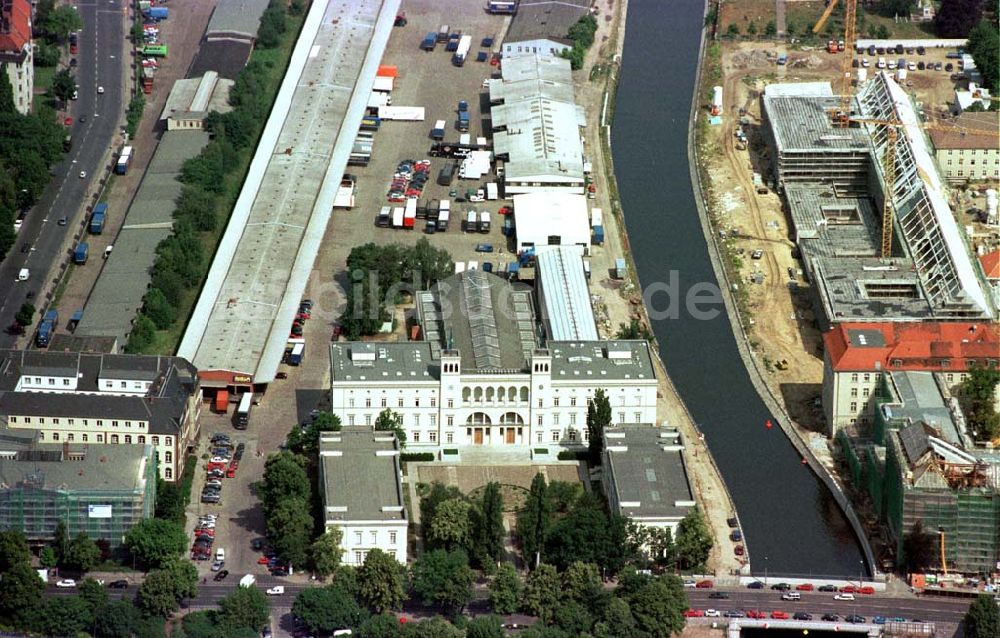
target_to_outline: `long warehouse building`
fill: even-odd
[[[329,1],[312,5],[230,221],[178,352],[197,366],[208,393],[241,392],[273,380],[282,357],[292,323],[329,220],[333,204],[395,17],[400,0],[357,0],[348,4]]]

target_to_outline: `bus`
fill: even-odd
[[[244,430],[248,427],[250,413],[251,409],[253,394],[252,392],[244,392],[241,396],[235,416],[234,425],[236,429]]]
[[[146,44],[142,50],[142,54],[146,56],[159,57],[168,57],[168,46],[161,44]]]
[[[133,146],[124,146],[118,159],[115,168],[115,173],[119,175],[126,175],[132,159],[133,153]]]

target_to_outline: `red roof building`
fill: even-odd
[[[0,55],[4,61],[25,56],[30,49],[31,37],[31,5],[29,0],[0,0]]]
[[[840,324],[824,335],[824,342],[833,372],[886,370],[965,371],[973,364],[995,365],[1000,358],[1000,325],[984,323],[921,322],[917,323],[852,323]]]
[[[1000,279],[1000,249],[999,249],[978,257],[987,280]]]

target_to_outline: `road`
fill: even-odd
[[[780,592],[768,590],[728,590],[731,599],[710,599],[711,590],[687,590],[691,609],[714,609],[724,612],[730,610],[749,610],[754,609],[770,613],[776,609],[791,614],[802,611],[812,614],[817,621],[822,614],[833,613],[843,617],[854,613],[870,619],[877,615],[888,617],[902,616],[910,620],[918,619],[924,621],[958,623],[968,610],[970,600],[943,599],[922,597],[901,598],[858,595],[855,601],[835,601],[833,593],[801,592],[801,601],[783,601]]]
[[[83,232],[84,213],[82,203],[92,204],[107,170],[102,162],[122,119],[124,105],[122,43],[125,36],[123,22],[124,0],[81,0],[77,6],[84,25],[80,35],[75,73],[79,87],[78,99],[69,103],[74,121],[72,127],[73,146],[61,162],[52,168],[54,176],[24,221],[13,250],[0,265],[0,328],[9,326],[30,292],[34,294],[33,304],[41,310],[47,302],[42,296],[50,268],[68,257],[67,240]],[[0,348],[15,347],[16,338],[4,332],[0,334]],[[24,283],[16,281],[20,268],[30,268],[30,279]],[[69,222],[64,226],[57,225],[58,220],[65,216]],[[79,178],[80,171],[86,171],[87,179]],[[103,86],[104,94],[98,94],[97,86]]]

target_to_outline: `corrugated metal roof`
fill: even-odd
[[[543,319],[546,326],[548,339],[559,341],[594,341],[599,339],[582,262],[583,256],[583,246],[551,246],[536,252],[536,276],[538,280]]]

